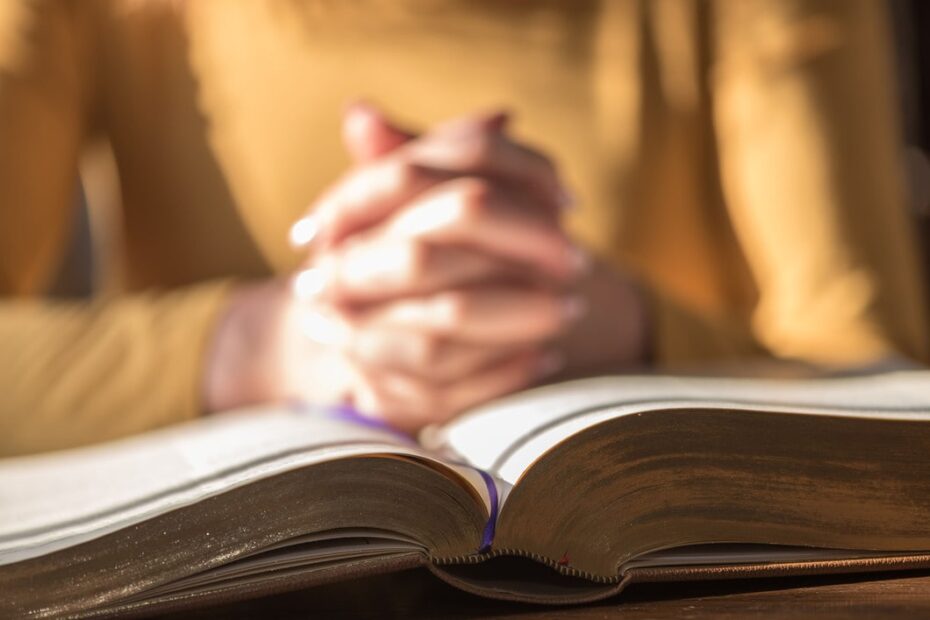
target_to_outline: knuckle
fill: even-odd
[[[415,184],[420,175],[420,167],[415,164],[408,159],[404,158],[396,158],[391,161],[388,173],[390,179],[390,183],[396,190],[409,187]]]
[[[359,262],[364,260],[370,250],[370,242],[369,237],[363,234],[359,234],[348,237],[340,243],[340,245],[325,254],[321,255],[317,260],[321,263],[332,258],[336,263]]]
[[[410,283],[418,281],[425,277],[428,271],[428,268],[431,257],[431,249],[429,245],[417,239],[413,239],[405,243],[400,250],[399,267],[399,271],[403,280]]]
[[[422,369],[431,369],[439,362],[441,343],[438,337],[427,334],[418,336],[414,341],[412,346],[413,350],[412,361],[414,365]]]
[[[485,163],[491,159],[496,148],[498,138],[496,133],[479,132],[471,135],[464,146],[465,157],[467,161],[471,166],[478,167]]]
[[[447,292],[441,294],[436,297],[434,307],[435,320],[439,326],[448,330],[454,330],[463,324],[467,318],[469,313],[469,299],[467,295],[461,292]]]
[[[485,179],[468,177],[458,181],[456,190],[458,195],[459,218],[464,221],[474,221],[482,218],[486,213],[491,202],[494,190],[489,182]]]
[[[319,259],[317,264],[327,263],[329,268],[335,275],[340,276],[344,275],[342,272],[347,266],[350,273],[354,271],[354,267],[360,264],[364,260],[367,249],[358,237],[349,237],[339,246]]]

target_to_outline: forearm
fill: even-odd
[[[132,434],[194,417],[202,412],[202,380],[206,342],[226,295],[226,283],[211,283],[167,293],[124,297],[105,302],[67,303],[9,299],[0,302],[0,415],[0,454],[8,455],[63,448]]]
[[[881,3],[859,0],[787,3],[754,0],[718,4],[718,74],[714,91],[722,177],[730,215],[758,291],[758,303],[751,324],[756,338],[772,355],[830,364],[862,364],[896,353],[917,357],[926,357],[925,313],[912,236],[907,221],[900,172],[901,146],[895,124],[886,20]]]

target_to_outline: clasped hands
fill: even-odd
[[[343,124],[344,141],[354,163],[349,171],[317,200],[291,230],[291,244],[308,255],[301,270],[292,277],[240,288],[234,295],[216,332],[206,376],[205,395],[207,409],[222,409],[252,402],[297,399],[314,403],[346,402],[403,430],[414,431],[427,424],[443,422],[467,408],[527,386],[573,362],[603,358],[605,353],[584,352],[608,334],[578,328],[591,306],[590,296],[615,299],[641,315],[634,290],[626,278],[596,277],[594,286],[585,285],[597,268],[565,233],[560,219],[570,200],[553,163],[543,154],[509,137],[504,114],[477,115],[447,122],[418,137],[396,127],[371,105],[357,104],[347,110]],[[620,357],[636,357],[641,342],[622,343]],[[603,347],[613,356],[617,346]],[[616,329],[620,337],[631,329]]]

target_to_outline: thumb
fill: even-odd
[[[356,102],[347,107],[344,114],[342,127],[343,139],[345,146],[353,160],[358,163],[369,161],[392,151],[416,136],[398,128],[390,122],[378,108],[366,102]]]

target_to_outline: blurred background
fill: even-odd
[[[887,3],[893,20],[897,76],[903,133],[907,149],[904,159],[911,198],[912,215],[920,237],[926,273],[930,273],[930,40],[930,3],[925,0],[874,0]],[[119,281],[118,260],[110,260],[115,249],[113,244],[101,244],[101,240],[112,239],[115,226],[112,219],[118,213],[119,189],[112,157],[104,144],[85,155],[81,168],[82,187],[77,189],[75,197],[78,208],[74,213],[77,219],[69,250],[64,257],[50,294],[59,297],[87,297],[98,287],[110,286]],[[92,233],[97,241],[96,247],[90,243]]]

